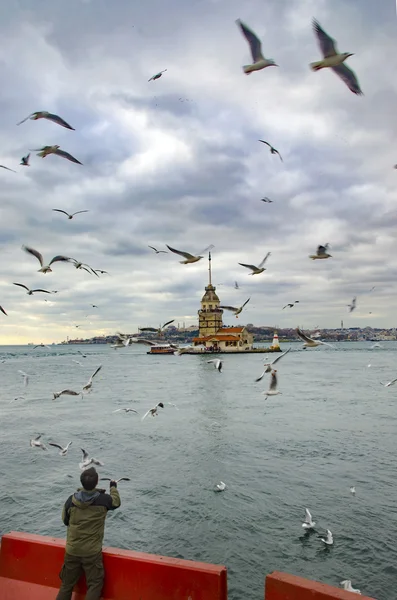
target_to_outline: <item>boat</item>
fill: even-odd
[[[147,354],[174,354],[177,350],[178,349],[174,346],[169,344],[158,344],[151,346],[149,352],[148,350]]]
[[[102,597],[108,600],[128,600],[135,598],[170,600],[227,600],[228,594],[227,568],[223,566],[117,548],[105,547],[103,551],[103,562],[106,575]],[[53,600],[60,586],[59,574],[63,561],[65,549],[65,540],[52,537],[12,531],[2,535],[0,550],[0,600]],[[267,575],[265,581],[265,593],[260,596],[266,600],[339,600],[352,600],[352,592],[297,576],[275,571]],[[86,584],[84,578],[76,585],[74,597],[81,599],[86,591]],[[361,595],[362,600],[374,600],[366,596]]]

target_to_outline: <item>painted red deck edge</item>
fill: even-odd
[[[265,586],[265,600],[352,600],[359,597],[363,600],[375,600],[366,596],[356,594],[325,584],[305,579],[300,577],[279,572],[274,572],[266,577]]]

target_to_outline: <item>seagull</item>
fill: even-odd
[[[92,273],[99,277],[96,271],[89,266],[88,264],[80,262],[73,258],[71,258],[70,257],[69,262],[72,262],[76,269],[82,269],[92,274]]]
[[[84,358],[87,358],[87,355],[84,354],[79,350],[76,351]]]
[[[328,243],[324,245],[319,245],[318,247],[315,255],[310,255],[309,258],[313,259],[311,260],[322,259],[326,259],[330,257],[332,257],[332,255],[328,254],[327,250],[328,250],[329,245]]]
[[[267,259],[271,254],[272,253],[268,252],[265,257],[259,265],[259,266],[252,265],[240,263],[237,263],[240,265],[251,270],[252,270],[251,276],[252,275],[259,274],[263,272],[266,270],[263,266],[265,263]]]
[[[89,458],[89,456],[87,452],[83,449],[81,449],[82,453],[83,453],[82,460],[79,464],[80,470],[84,470],[93,464],[99,466],[104,466],[104,463],[103,463],[95,458]]]
[[[215,368],[220,372],[222,371],[223,364],[221,360],[217,359],[213,359],[206,362],[209,364],[209,363],[213,363]]]
[[[242,306],[235,308],[237,307],[227,306],[219,306],[220,309],[228,310],[234,312],[234,313],[237,319],[238,317],[238,316],[242,311],[245,306],[250,300],[250,298],[248,298],[248,299]]]
[[[344,590],[355,593],[361,595],[361,591],[352,587],[351,580],[345,580],[341,582],[340,583]]]
[[[72,363],[73,362],[81,366],[82,366],[82,363],[79,361],[72,359]]]
[[[326,531],[327,535],[326,539],[320,537],[321,541],[328,546],[333,545],[333,536],[330,530],[327,529]]]
[[[132,408],[120,408],[113,411],[112,412],[114,413],[124,411],[127,413],[129,412],[133,412],[137,414],[139,413],[134,409]]]
[[[275,369],[271,371],[271,379],[268,391],[265,391],[264,394],[266,397],[281,394],[283,393],[279,391],[277,389],[278,380],[277,377],[277,369],[276,371]]]
[[[30,440],[30,446],[33,447],[38,447],[42,449],[43,450],[47,450],[47,448],[44,444],[44,443],[40,441],[40,439],[42,436],[41,434],[37,436],[37,437]]]
[[[166,244],[167,248],[172,252],[178,254],[186,259],[185,261],[180,261],[180,264],[187,264],[196,262],[203,258],[203,256],[199,255],[198,256],[185,252],[177,250],[171,247]],[[202,251],[204,252],[203,253],[207,251],[211,246]]]
[[[80,392],[76,392],[72,390],[68,389],[65,389],[59,392],[53,393],[53,400],[55,400],[61,396],[63,395],[78,396],[80,395]]]
[[[33,347],[35,348],[32,349],[35,349],[39,347],[47,348],[48,349],[52,349],[49,346],[43,343],[41,343],[39,344]]]
[[[148,332],[152,332],[157,333],[161,338],[164,334],[164,331],[166,327],[173,323],[176,320],[174,319],[167,322],[159,328],[157,329],[158,328],[149,327],[139,328],[140,331]]]
[[[354,311],[356,307],[356,302],[357,298],[355,297],[354,297],[350,305],[348,305],[349,309],[350,309],[349,311],[350,313]]]
[[[94,270],[94,271],[97,275],[98,273],[103,274],[108,274],[108,272],[107,271],[96,269],[98,270]]]
[[[303,524],[302,522],[302,527],[305,529],[312,529],[315,527],[316,523],[312,521],[312,516],[309,510],[306,507],[305,512],[305,520]]]
[[[253,63],[254,64],[248,65],[244,65],[243,70],[245,74],[249,75],[251,72],[261,70],[267,67],[272,66],[278,66],[273,59],[267,59],[263,57],[262,50],[262,46],[261,42],[255,34],[239,19],[235,22],[240,28],[250,47]]]
[[[370,349],[381,348],[382,348],[381,344],[377,343],[373,344],[370,348]]]
[[[43,257],[38,251],[30,247],[22,246],[22,249],[26,252],[36,257],[40,263],[41,267],[38,272],[47,273],[52,271],[51,266],[54,262],[58,262],[60,261],[65,262],[69,262],[70,258],[60,255],[55,256],[50,262],[47,266],[44,266],[44,262]]]
[[[161,402],[159,402],[155,407],[148,410],[142,418],[141,421],[143,421],[150,413],[153,417],[158,416],[158,407],[164,408],[164,404]]]
[[[76,130],[67,123],[62,118],[57,115],[50,113],[46,111],[39,111],[33,113],[18,123],[16,124],[19,125],[29,120],[37,120],[43,118],[51,121],[61,126],[70,130]]]
[[[215,486],[215,491],[220,492],[224,491],[226,488],[226,484],[224,482],[220,481],[220,483]]]
[[[264,363],[265,369],[261,375],[261,376],[254,381],[258,382],[261,381],[265,374],[272,371],[272,366],[275,364],[284,356],[291,350],[291,346],[289,349],[278,356],[271,362],[269,363]]]
[[[0,311],[6,316],[8,316],[5,310],[1,305],[0,307]]]
[[[273,201],[267,197],[263,198],[260,200],[266,203],[272,203]]]
[[[59,145],[54,145],[52,146],[45,146],[39,149],[32,149],[32,151],[39,151],[37,156],[44,158],[50,154],[54,154],[64,158],[74,163],[82,165],[83,164],[66,151],[61,150]]]
[[[32,295],[37,292],[47,293],[49,294],[52,292],[42,289],[32,289],[34,290],[29,289],[26,285],[18,283],[14,283],[12,284],[23,288],[27,290],[27,295]]]
[[[350,486],[350,491],[352,495],[355,495],[356,491],[354,486],[352,486],[351,488]]]
[[[62,213],[66,215],[68,215],[67,216],[69,220],[73,219],[74,216],[78,214],[89,212],[88,210],[84,210],[75,212],[71,214],[70,214],[63,210],[59,209],[51,209],[54,211]]]
[[[314,340],[308,336],[302,331],[298,328],[296,328],[296,332],[299,337],[305,342],[303,346],[306,348],[307,347],[316,347],[320,345],[326,345],[332,348],[334,347],[332,345],[325,342],[323,342],[319,340]]]
[[[3,165],[0,165],[0,168],[2,168],[6,170],[12,171],[12,172],[16,173],[16,171],[14,171],[14,170],[7,167]]]
[[[94,372],[90,377],[87,383],[82,389],[82,394],[85,393],[90,393],[93,383],[93,379],[102,368],[102,365],[100,365]]]
[[[397,382],[397,378],[394,379],[386,383],[379,382],[385,387],[389,387],[393,385]]]
[[[278,154],[281,161],[283,162],[283,160],[278,150],[273,147],[272,145],[267,142],[263,140],[257,140],[267,145],[270,149],[271,154]]]
[[[283,310],[288,307],[292,308],[297,303],[299,303],[299,301],[295,301],[294,303],[289,303],[283,307]]]
[[[119,483],[121,481],[130,481],[130,478],[126,477],[122,477],[118,479],[114,480],[110,479],[112,478],[102,477],[104,478],[100,478],[100,480],[111,481],[116,481],[114,482]]]
[[[158,250],[154,247],[150,246],[147,246],[152,249],[153,249],[156,254],[163,253],[169,253],[166,251],[162,250]]]
[[[171,406],[173,406],[176,410],[180,410],[179,409],[176,404],[169,402],[166,403]]]
[[[154,81],[158,79],[162,76],[163,73],[167,71],[167,69],[164,70],[158,73],[151,77],[148,81],[149,82],[153,80]]]
[[[237,281],[235,281],[234,289],[235,288],[236,289],[240,289]]]
[[[314,19],[313,24],[314,31],[317,36],[320,48],[324,58],[322,61],[314,62],[309,65],[313,71],[317,71],[323,68],[330,67],[343,81],[354,94],[359,95],[363,95],[357,78],[354,72],[343,63],[346,59],[354,55],[351,53],[339,53],[336,48],[336,43],[321,27],[318,22]]]
[[[19,370],[18,371],[23,377],[24,388],[25,386],[26,388],[29,382],[29,375],[24,372],[25,371]]]
[[[49,442],[49,445],[57,448],[61,450],[60,451],[59,454],[62,456],[66,456],[67,453],[69,448],[72,443],[73,442],[69,442],[66,446],[67,447],[62,447],[61,445],[54,443]]]
[[[20,396],[16,397],[12,400],[9,402],[12,403],[19,400],[24,400],[25,398],[25,396]]]
[[[30,153],[26,154],[28,155],[22,157],[21,159],[20,166],[29,166]]]

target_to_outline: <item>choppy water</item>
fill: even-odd
[[[104,476],[129,476],[133,481],[119,485],[123,507],[108,517],[105,545],[227,565],[230,600],[258,600],[263,597],[264,576],[273,570],[281,570],[335,585],[347,578],[364,593],[379,600],[397,599],[396,494],[395,462],[397,423],[397,386],[384,389],[379,383],[397,377],[397,343],[383,342],[383,349],[370,350],[371,343],[336,344],[336,348],[290,352],[278,365],[279,387],[283,394],[265,401],[261,392],[268,384],[268,376],[255,385],[264,355],[225,356],[221,375],[201,356],[147,356],[146,349],[135,347],[116,352],[105,346],[55,346],[51,348],[0,347],[0,399],[0,460],[1,490],[0,533],[15,530],[65,537],[65,529],[60,518],[62,504],[78,485],[81,446],[106,464],[98,470]],[[316,536],[302,537],[303,508],[309,507],[320,529],[330,528],[334,535],[334,546],[326,550]],[[83,385],[99,363],[104,367],[94,382],[94,391],[83,400],[65,397],[53,402],[51,392]],[[41,432],[45,441],[74,442],[65,459],[53,447],[46,452],[29,446],[29,439]],[[117,407],[132,406],[142,414],[160,400],[177,404],[179,411],[168,404],[158,417],[142,420],[133,413],[112,413]],[[31,375],[26,400],[10,401],[24,391],[20,369]],[[224,493],[213,493],[213,486],[222,479],[228,486]],[[350,495],[350,485],[356,485],[357,496]],[[78,348],[87,354],[87,359],[77,355]]]

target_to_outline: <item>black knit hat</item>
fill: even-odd
[[[95,468],[94,467],[90,467],[82,472],[80,479],[82,485],[85,490],[89,491],[93,490],[96,486],[98,482],[98,474]]]

